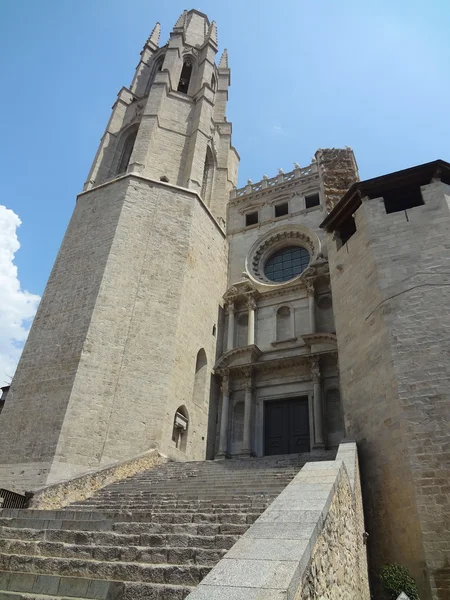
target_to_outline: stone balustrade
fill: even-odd
[[[233,189],[230,193],[230,198],[231,200],[249,195],[262,190],[275,187],[279,184],[306,177],[317,173],[318,171],[317,163],[314,162],[306,167],[296,166],[292,172],[285,173],[280,169],[278,175],[269,179],[266,175],[260,182],[253,183],[250,179],[245,187]]]

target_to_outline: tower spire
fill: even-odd
[[[220,69],[227,69],[229,68],[228,63],[228,50],[226,49],[224,49],[223,53],[220,59],[218,67]]]
[[[160,37],[161,30],[161,26],[159,22],[157,22],[154,27],[148,39],[148,43],[155,44],[153,45],[158,46]]]
[[[215,21],[212,21],[207,34],[207,40],[208,40],[212,41],[217,47],[218,41],[218,36],[217,25]]]
[[[184,30],[186,25],[186,22],[187,10],[184,10],[182,14],[180,16],[175,24],[174,29],[180,29]]]

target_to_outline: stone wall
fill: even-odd
[[[27,492],[27,508],[46,510],[58,509],[89,498],[101,488],[114,482],[119,481],[155,467],[168,460],[153,450],[128,461],[117,463],[101,470],[91,470],[78,477],[42,488]]]
[[[45,292],[12,385],[10,399],[1,415],[2,431],[0,442],[0,483],[4,487],[21,491],[73,477],[89,469],[102,467],[156,448],[168,456],[179,453],[172,438],[175,411],[184,405],[189,415],[187,445],[182,457],[193,460],[205,459],[208,423],[210,379],[215,356],[216,337],[212,334],[218,318],[218,307],[226,287],[227,246],[224,233],[195,192],[129,175],[86,192],[79,197],[73,217]],[[203,403],[193,398],[196,358],[200,349],[204,349],[208,360]]]
[[[365,199],[355,213],[356,232],[340,250],[329,234],[329,257],[339,354],[340,373],[347,432],[359,442],[373,582],[384,563],[397,563],[407,566],[418,583],[421,599],[445,598],[450,556],[450,524],[448,518],[448,460],[450,396],[448,386],[450,369],[447,357],[450,350],[448,331],[450,324],[450,254],[448,250],[449,207],[450,187],[439,181],[421,188],[425,205],[387,215],[382,198]]]
[[[271,600],[275,598],[290,600],[370,600],[364,540],[364,526],[359,485],[356,443],[341,444],[336,461],[307,463],[295,478],[207,576],[193,593],[188,596],[189,600],[225,600],[231,598],[242,600]]]
[[[327,210],[331,210],[352,185],[359,180],[359,176],[356,162],[353,151],[349,148],[343,149],[334,149],[319,149],[315,155],[319,169],[322,193]]]

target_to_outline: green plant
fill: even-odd
[[[403,566],[393,564],[384,566],[381,570],[380,577],[384,588],[387,593],[390,600],[396,600],[402,591],[412,600],[419,600],[416,582],[411,576],[407,568]]]

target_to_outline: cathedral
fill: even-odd
[[[237,188],[239,155],[232,142],[232,125],[226,114],[231,75],[227,49],[218,59],[217,25],[196,9],[182,13],[165,44],[160,43],[160,24],[155,26],[142,51],[131,85],[120,91],[62,243],[0,417],[0,487],[23,492],[79,476],[154,449],[172,461],[229,460],[336,450],[343,440],[355,440],[358,445],[370,560],[377,567],[387,561],[407,565],[426,599],[448,600],[449,595],[437,595],[441,580],[450,581],[449,463],[450,297],[450,164],[440,160],[361,182],[352,149],[317,149],[312,162]]]

